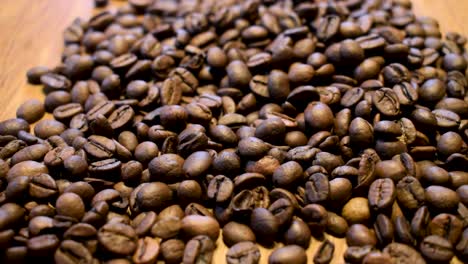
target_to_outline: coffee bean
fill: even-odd
[[[439,186],[429,186],[426,190],[425,198],[428,205],[437,210],[449,210],[454,209],[458,202],[459,202],[459,198],[456,192],[452,190],[445,187]]]
[[[442,237],[433,235],[427,237],[421,242],[420,249],[423,256],[433,261],[437,261],[446,262],[451,260],[454,255],[451,243]]]
[[[347,262],[354,263],[362,263],[365,257],[371,253],[373,249],[373,247],[368,245],[369,246],[357,247],[348,247],[345,252],[344,254],[344,258]]]
[[[116,223],[108,223],[99,229],[97,236],[100,244],[105,250],[112,254],[117,255],[130,255],[136,250],[138,245],[137,236],[134,229],[126,224]]]
[[[314,263],[320,264],[324,263],[322,264],[330,263],[333,258],[335,248],[334,244],[330,241],[329,240],[325,240],[321,245],[317,251],[314,256]]]
[[[376,210],[382,210],[392,206],[396,196],[395,186],[392,180],[387,178],[388,179],[378,179],[374,181],[371,185],[369,189],[369,193],[368,198],[370,207]]]
[[[330,128],[333,124],[333,113],[329,107],[325,104],[318,102],[320,103],[313,103],[309,104],[305,110],[305,119],[308,125],[317,130],[326,130]]]
[[[233,192],[234,188],[234,183],[228,178],[222,175],[218,175],[211,180],[208,186],[207,194],[209,198],[214,200],[218,203],[222,203],[227,201],[231,196]]]
[[[383,251],[384,253],[388,253],[395,261],[398,261],[410,263],[425,263],[425,262],[421,255],[415,250],[409,246],[408,246],[404,244],[396,243],[392,243],[385,247]]]
[[[182,222],[182,230],[187,237],[190,238],[195,237],[200,235],[207,236],[213,240],[215,240],[218,238],[220,229],[218,222],[212,217],[195,215],[185,216]]]
[[[151,234],[156,237],[163,239],[167,239],[176,237],[180,232],[182,225],[181,221],[179,218],[175,217],[165,217],[155,222],[151,229]]]
[[[296,245],[289,245],[277,249],[273,251],[270,255],[268,259],[268,263],[272,264],[275,263],[281,264],[286,263],[294,263],[303,264],[307,263],[307,257],[305,251],[300,247]]]
[[[53,253],[59,246],[60,241],[59,240],[57,236],[52,234],[45,234],[28,239],[27,244],[28,251],[32,256],[43,257]]]
[[[45,108],[43,103],[36,99],[31,99],[27,101],[26,101],[17,109],[16,114],[17,118],[21,118],[25,120],[29,123],[33,123],[39,120],[44,116],[45,112]]]
[[[283,164],[275,170],[274,174],[273,175],[273,183],[279,187],[287,188],[294,185],[296,183],[301,180],[303,176],[303,172],[302,168],[299,163],[298,163],[294,161],[290,161]]]
[[[153,182],[149,183],[144,183],[135,188],[132,194],[135,196],[135,200],[134,209],[143,211],[152,210],[159,211],[164,208],[171,203],[173,193],[169,187],[165,184],[161,182]]]
[[[453,245],[458,240],[461,234],[463,226],[462,222],[459,218],[451,214],[444,213],[436,215],[429,224],[429,233],[427,234],[441,236],[449,240]]]
[[[306,182],[306,191],[307,197],[306,195],[307,200],[311,203],[317,203],[324,202],[328,199],[329,193],[329,188],[330,190],[328,179],[324,174],[318,173],[314,173],[316,174],[311,175],[308,182]]]
[[[231,246],[226,254],[226,262],[229,264],[238,264],[242,263],[253,264],[259,263],[260,257],[260,252],[257,246],[253,243],[249,241],[241,242],[235,244]]]
[[[274,238],[278,230],[279,223],[275,217],[271,212],[264,208],[255,208],[252,212],[250,220],[250,225],[252,229],[260,241],[265,241],[266,243],[270,243],[272,238]]]
[[[415,210],[419,208],[424,202],[426,198],[425,197],[424,189],[422,187],[419,181],[415,178],[410,176],[406,176],[399,181],[397,185],[396,191],[397,197],[398,202],[404,207],[410,210]]]
[[[386,245],[390,243],[393,240],[394,236],[394,227],[392,222],[387,216],[383,214],[378,214],[376,220],[374,224],[374,228],[375,234],[378,240],[378,243],[382,245]]]
[[[184,251],[183,258],[182,262],[188,264],[203,263],[211,263],[215,246],[214,242],[207,236],[203,235],[199,235],[192,238],[187,244]]]
[[[369,219],[370,215],[370,209],[368,204],[368,200],[365,198],[359,197],[355,197],[357,198],[353,198],[346,203],[343,208],[341,214],[348,222],[353,223],[364,223]]]
[[[224,243],[228,246],[232,246],[238,243],[246,241],[254,242],[256,241],[256,237],[254,233],[250,227],[246,225],[240,223],[234,222],[229,222],[224,226],[222,230]]]
[[[76,262],[87,263],[92,263],[93,259],[92,255],[86,247],[79,243],[72,240],[63,240],[60,244],[54,255],[54,259],[56,263],[72,263]]]
[[[292,244],[298,245],[304,248],[308,248],[310,243],[311,236],[311,232],[308,226],[305,222],[298,218],[297,218],[293,220],[292,220],[291,224],[285,232],[284,235],[285,244],[291,245]]]

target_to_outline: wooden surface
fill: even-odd
[[[33,66],[42,65],[53,67],[60,61],[60,56],[63,45],[62,33],[64,28],[76,17],[87,18],[91,17],[93,5],[91,0],[1,0],[0,13],[0,120],[15,117],[16,108],[26,99],[35,98],[44,99],[40,86],[27,85],[25,75],[26,71]],[[414,7],[418,15],[431,16],[439,21],[442,31],[456,31],[468,36],[468,24],[466,17],[468,10],[468,0],[413,0]],[[343,239],[330,238],[335,244],[335,258],[333,263],[343,263],[342,255],[345,250],[345,243]],[[222,242],[218,241],[218,248],[215,254],[215,263],[223,263],[227,249]],[[313,241],[311,246],[307,251],[309,263],[312,263],[313,256],[320,243]],[[269,255],[268,249],[262,249],[261,263],[266,263]]]

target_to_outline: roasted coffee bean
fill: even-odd
[[[406,176],[399,181],[397,185],[396,190],[397,199],[400,205],[407,209],[412,210],[417,210],[424,203],[425,199],[425,192],[420,183],[417,179],[411,176]]]
[[[226,262],[229,264],[238,264],[242,263],[251,264],[255,264],[259,263],[260,257],[260,252],[257,246],[253,243],[249,241],[241,242],[235,244],[231,246],[226,254]]]
[[[370,209],[368,203],[368,199],[361,197],[355,197],[350,200],[343,206],[341,214],[349,223],[364,223],[368,221],[370,217]]]
[[[256,237],[254,233],[250,227],[246,225],[236,222],[229,222],[222,228],[223,241],[226,245],[230,247],[238,243],[247,241],[254,242],[256,241]]]
[[[328,179],[324,174],[320,173],[315,173],[309,177],[309,181],[305,184],[306,190],[306,197],[309,203],[319,203],[324,202],[328,200],[330,189]]]
[[[48,93],[55,91],[62,90],[67,91],[71,89],[71,81],[66,77],[62,75],[55,73],[49,73],[42,75],[40,78],[41,83],[44,85],[45,92]]]
[[[198,235],[189,240],[186,246],[184,251],[182,263],[192,264],[199,263],[211,263],[213,255],[215,249],[215,245],[213,241],[207,236],[203,235]]]
[[[222,175],[218,175],[211,180],[208,186],[207,194],[208,198],[212,199],[218,203],[222,203],[228,201],[228,200],[231,196],[233,193],[234,187],[234,183],[228,178]]]
[[[445,262],[450,261],[454,255],[453,251],[453,247],[451,243],[447,240],[442,237],[433,235],[431,236],[425,237],[421,243],[420,248],[422,255],[432,261],[436,261]]]
[[[200,235],[208,236],[210,238],[214,241],[218,238],[220,229],[218,222],[213,218],[208,216],[190,215],[185,217],[182,221],[182,230],[184,234],[187,238],[191,238]]]
[[[394,227],[392,222],[387,216],[383,214],[378,214],[374,224],[374,228],[375,234],[378,240],[378,243],[382,245],[386,245],[390,243],[393,240],[394,236]]]
[[[345,252],[344,254],[344,258],[347,262],[354,263],[362,263],[363,259],[369,254],[373,251],[373,247],[368,245],[369,246],[357,247],[348,247]]]
[[[303,172],[302,168],[298,163],[294,161],[290,161],[283,164],[275,170],[275,171],[273,175],[273,180],[274,184],[278,187],[287,188],[292,186],[296,183],[301,180],[303,176]]]
[[[44,257],[54,253],[56,249],[57,248],[58,248],[60,243],[59,239],[56,235],[50,234],[45,234],[38,236],[34,237],[27,240],[27,244],[28,253],[32,255],[33,256],[40,257]]]
[[[82,244],[72,240],[63,240],[60,244],[54,255],[54,259],[56,263],[71,263],[76,262],[87,263],[91,264],[93,262],[93,258],[91,252]]]
[[[401,216],[397,216],[394,221],[395,232],[396,238],[397,241],[410,245],[414,245],[415,241],[411,233],[410,226],[409,222],[403,217]]]
[[[311,236],[311,232],[307,224],[299,218],[295,218],[297,219],[292,220],[291,224],[284,234],[284,242],[289,245],[292,244],[298,245],[304,248],[308,248],[310,243]]]
[[[165,184],[161,182],[152,182],[150,183],[144,183],[135,188],[131,196],[135,195],[135,199],[133,207],[138,210],[143,211],[153,210],[158,211],[166,207],[171,203],[173,194],[172,190]]]
[[[98,159],[103,159],[112,157],[115,151],[115,145],[113,141],[112,140],[102,136],[93,136],[95,135],[88,137],[88,142],[84,144],[84,146],[83,147],[87,154]]]
[[[257,237],[260,242],[271,243],[271,239],[275,237],[279,229],[279,225],[278,221],[275,217],[271,212],[264,208],[255,208],[252,212],[250,220],[250,225]]]
[[[429,186],[426,190],[425,195],[425,199],[428,205],[436,210],[447,210],[449,211],[455,208],[458,203],[460,199],[456,192],[452,190],[445,187],[439,186],[433,185],[435,186]]]
[[[176,217],[166,217],[160,219],[155,222],[151,229],[151,234],[156,237],[163,239],[168,239],[176,237],[179,234],[182,227],[182,224],[180,219]]]
[[[453,245],[458,240],[461,234],[463,228],[463,224],[461,220],[456,216],[451,214],[444,213],[437,215],[430,221],[428,229],[429,233],[427,234],[441,236],[449,240]]]
[[[137,248],[137,236],[134,229],[126,224],[118,223],[108,223],[99,229],[97,236],[99,242],[102,247],[107,251],[112,254],[117,255],[131,255]]]
[[[43,117],[45,113],[45,109],[44,104],[40,101],[36,99],[31,99],[27,101],[26,101],[17,109],[16,114],[17,118],[21,118],[25,120],[29,123],[33,123],[39,120]]]
[[[303,264],[307,263],[307,257],[304,249],[296,245],[289,245],[277,249],[273,251],[270,255],[268,259],[268,263],[273,264],[294,263]]]
[[[329,240],[325,240],[321,245],[315,254],[313,259],[314,263],[321,264],[325,264],[330,263],[333,258],[335,248],[334,244],[330,241]]]
[[[368,197],[370,207],[375,210],[383,210],[392,206],[396,196],[396,192],[394,183],[391,179],[385,178],[387,179],[378,179],[373,182],[370,187]]]
[[[162,257],[162,259],[168,263],[180,263],[182,260],[184,253],[185,244],[182,240],[174,239],[170,239],[161,243],[160,249]]]
[[[370,229],[365,226],[361,224],[354,224],[350,226],[346,235],[346,239],[347,245],[352,246],[361,246],[370,245],[374,246],[377,242],[376,236],[374,234]]]

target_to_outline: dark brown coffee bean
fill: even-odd
[[[218,203],[222,203],[227,201],[231,196],[233,193],[234,187],[234,183],[228,178],[222,175],[218,175],[211,180],[208,186],[207,194],[208,198],[212,199]]]
[[[41,77],[46,74],[50,73],[51,71],[48,67],[44,66],[37,66],[28,70],[26,75],[29,83],[34,84],[40,84],[41,82]]]
[[[398,241],[409,245],[413,245],[415,244],[415,240],[412,235],[410,231],[410,225],[408,221],[402,216],[397,216],[394,221],[396,240]]]
[[[271,264],[279,264],[294,263],[303,264],[307,263],[307,258],[306,253],[304,249],[296,245],[289,245],[277,249],[273,251],[270,255],[268,259],[268,263]]]
[[[36,99],[31,99],[26,101],[17,109],[16,114],[17,118],[21,118],[25,120],[29,123],[33,123],[39,120],[44,116],[45,112],[44,104],[40,101]]]
[[[151,234],[156,237],[163,239],[168,239],[176,237],[180,232],[182,225],[181,219],[180,219],[176,217],[165,217],[160,219],[155,222],[151,229]]]
[[[91,252],[82,244],[72,240],[63,240],[60,244],[54,255],[54,259],[56,263],[77,263],[75,262],[90,264],[93,262],[93,258]]]
[[[400,112],[400,103],[395,92],[391,89],[387,88],[383,88],[374,92],[372,98],[373,103],[376,108],[383,114],[387,116],[395,116],[399,114]]]
[[[439,186],[433,185],[435,186],[430,186],[426,189],[425,198],[428,205],[436,210],[441,210],[441,211],[454,209],[459,201],[459,197],[456,192],[452,190],[445,187]]]
[[[290,244],[295,244],[300,246],[304,248],[308,248],[310,243],[311,236],[311,232],[308,226],[305,222],[298,218],[295,218],[291,223],[291,224],[284,234],[284,238],[285,244],[292,245]]]
[[[104,159],[112,157],[115,152],[115,145],[113,141],[105,137],[99,136],[90,136],[88,139],[87,143],[85,143],[83,147],[87,154],[97,159]]]
[[[385,83],[389,85],[390,85],[391,88],[393,85],[399,84],[405,81],[409,81],[409,72],[407,68],[404,65],[396,63],[393,63],[383,68],[383,71],[382,71]]]
[[[394,184],[391,179],[385,178],[387,179],[378,179],[373,182],[370,187],[368,197],[370,207],[376,210],[383,210],[392,206],[394,201],[396,197],[396,189]]]
[[[174,182],[184,177],[184,172],[183,167],[184,163],[184,159],[178,155],[174,154],[164,154],[151,160],[148,166],[150,174],[152,179],[166,181],[170,182]]]
[[[299,163],[298,163],[294,161],[289,161],[291,162],[286,162],[276,169],[273,175],[273,183],[278,187],[287,188],[292,186],[303,178],[303,170]]]
[[[343,257],[347,262],[352,263],[362,263],[365,257],[371,253],[373,249],[373,247],[368,245],[368,246],[359,247],[353,246],[355,247],[348,247],[345,252]]]
[[[373,130],[372,126],[364,119],[360,117],[357,117],[353,119],[349,125],[349,130],[350,142],[352,145],[357,147],[361,149],[371,145],[374,141]]]
[[[246,87],[249,83],[252,76],[247,66],[244,62],[237,60],[235,60],[228,64],[226,69],[228,78],[229,79],[229,83],[232,87],[241,88]]]
[[[442,237],[433,235],[425,238],[421,243],[420,248],[422,255],[432,261],[436,261],[445,262],[450,261],[454,255],[453,251],[453,247],[451,243],[447,240]]]
[[[41,82],[44,86],[45,92],[48,93],[59,90],[68,91],[71,89],[71,81],[66,77],[62,75],[54,73],[49,73],[42,75],[40,78]]]
[[[451,214],[444,213],[437,215],[433,218],[429,224],[429,233],[427,234],[441,236],[449,240],[453,245],[458,240],[461,234],[463,226],[462,222],[459,218]]]
[[[386,245],[392,241],[394,237],[394,227],[392,222],[387,216],[383,214],[378,214],[376,220],[374,224],[374,228],[375,234],[378,240],[378,243],[382,245]]]
[[[32,256],[41,257],[47,256],[54,253],[54,252],[59,246],[60,242],[57,236],[52,234],[47,234],[43,235],[37,236],[36,237],[28,239],[27,242],[28,253],[32,255]]]
[[[223,240],[226,245],[230,247],[238,243],[246,241],[254,242],[256,241],[256,237],[254,233],[250,227],[246,225],[240,223],[234,222],[229,222],[224,226],[222,230]]]
[[[184,253],[185,244],[182,240],[174,239],[170,239],[161,243],[160,252],[161,250],[162,258],[168,263],[180,263],[182,260]]]
[[[319,22],[318,26],[316,30],[318,39],[325,42],[331,39],[338,33],[340,24],[341,21],[339,16],[335,15],[329,15],[324,17],[319,21]]]
[[[99,229],[97,236],[100,244],[105,250],[112,254],[117,255],[131,255],[137,248],[137,236],[133,228],[127,225],[119,223],[108,223]]]
[[[311,203],[319,203],[324,202],[328,200],[330,189],[328,179],[324,174],[320,173],[315,173],[309,177],[309,181],[305,184],[306,190],[306,196],[307,200]]]
[[[213,255],[215,249],[215,245],[213,241],[207,236],[203,235],[198,235],[189,240],[184,250],[182,263],[192,264],[201,263],[211,263]]]
[[[241,242],[235,244],[235,245],[231,246],[226,254],[226,262],[229,264],[241,264],[239,263],[255,264],[259,263],[260,257],[260,251],[257,246],[253,243],[249,241]]]
[[[330,241],[329,240],[325,240],[321,245],[315,254],[313,259],[314,263],[321,264],[326,264],[331,262],[333,258],[335,248],[334,244]]]
[[[135,210],[145,211],[150,210],[159,211],[163,208],[167,207],[171,203],[172,199],[172,192],[170,188],[166,184],[159,182],[152,182],[150,183],[144,183],[139,186],[135,188],[131,196],[135,196],[134,204],[130,201],[133,208]]]
[[[411,247],[404,244],[396,243],[392,243],[390,244],[384,248],[383,252],[389,254],[395,261],[403,263],[416,263],[421,264],[426,263],[425,261],[419,253]]]
[[[370,229],[365,226],[361,224],[354,224],[350,226],[346,235],[346,241],[349,246],[359,246],[372,245],[374,246],[377,242],[376,236],[375,235]]]
[[[396,189],[397,199],[400,205],[407,209],[412,210],[417,210],[424,203],[425,199],[425,193],[419,181],[415,178],[410,176],[406,176],[398,182]]]
[[[189,238],[195,237],[201,235],[207,236],[214,241],[218,238],[220,229],[218,222],[214,218],[207,216],[192,215],[184,217],[182,221],[182,230],[185,236]]]

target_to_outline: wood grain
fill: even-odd
[[[60,56],[63,46],[62,32],[67,25],[77,17],[88,18],[93,14],[93,4],[91,0],[1,0],[0,19],[0,120],[15,117],[16,108],[26,99],[35,98],[44,99],[40,86],[27,85],[25,75],[26,71],[33,66],[41,65],[53,67],[60,62]],[[468,24],[465,17],[468,12],[468,1],[450,0],[414,0],[413,5],[417,14],[436,18],[439,22],[443,32],[450,31],[459,32],[468,37]],[[336,245],[333,264],[344,263],[342,256],[346,249],[345,240],[329,237]],[[227,249],[219,239],[214,263],[223,263]],[[314,240],[307,252],[310,264],[320,243]],[[262,254],[261,263],[266,263],[271,249],[261,248]],[[123,1],[115,1],[114,4],[120,5]]]

